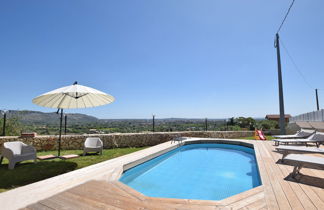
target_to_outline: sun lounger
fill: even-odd
[[[293,146],[289,146],[281,145],[277,147],[276,146],[276,150],[283,153],[282,160],[289,154],[292,153],[315,153],[324,154],[324,149],[313,147],[309,147]]]
[[[292,175],[292,178],[295,178],[297,174],[300,174],[300,170],[304,167],[306,167],[314,169],[324,170],[324,158],[322,157],[307,156],[298,154],[288,154],[284,159],[285,162],[290,164],[295,166],[294,167],[291,177]]]
[[[274,138],[283,139],[297,139],[295,138],[300,139],[307,138],[316,132],[314,131],[316,130],[311,130],[301,129],[301,130],[296,133],[297,134],[289,135],[277,135],[273,136]]]
[[[291,143],[294,144],[302,144],[307,146],[307,143],[314,143],[314,140],[313,142],[311,138],[314,136],[312,136],[306,139],[273,139],[274,142],[275,140],[275,144],[277,147],[280,143],[285,144],[286,144],[286,145]],[[315,142],[316,144],[316,141]]]
[[[317,132],[315,133],[306,139],[276,139],[272,140],[275,141],[275,145],[277,146],[281,143],[287,144],[291,143],[296,144],[305,144],[306,147],[308,143],[315,143],[318,148],[321,143],[324,143],[324,133],[320,132]]]

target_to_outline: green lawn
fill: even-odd
[[[148,147],[142,147],[140,148],[121,148],[105,150],[103,151],[103,155],[99,155],[93,154],[94,155],[81,156],[77,158],[66,160],[55,159],[38,161],[35,165],[32,161],[24,161],[21,163],[16,165],[14,170],[8,170],[8,162],[5,158],[0,166],[0,192],[2,192],[18,187],[22,186],[45,179],[88,166],[94,164],[117,157],[143,149]],[[81,150],[64,150],[66,151],[61,151],[61,155],[70,154],[75,154],[82,155],[83,151]],[[57,155],[57,151],[48,151],[46,152],[38,152],[37,154],[38,156],[52,154]]]
[[[240,139],[254,140],[254,136],[250,136],[252,137],[243,137]],[[274,138],[274,137],[267,135],[266,134],[266,139],[269,140],[275,139]]]

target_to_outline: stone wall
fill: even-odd
[[[84,135],[68,135],[62,136],[61,147],[63,149],[83,149],[84,142],[87,137],[100,137],[104,144],[105,149],[113,148],[132,147],[153,146],[173,139],[179,137],[193,137],[216,138],[227,138],[232,139],[236,138],[253,136],[254,131],[217,131],[197,132],[191,131],[193,132],[166,132],[144,133],[124,133],[104,134],[94,135],[96,134]],[[13,141],[21,141],[27,144],[32,145],[39,151],[44,150],[57,150],[57,144],[58,136],[38,136],[33,138],[11,137],[0,137],[0,148],[4,142]]]

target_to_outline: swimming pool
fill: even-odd
[[[124,172],[119,181],[148,196],[155,197],[206,200],[220,200],[245,191],[261,185],[259,173],[253,148],[237,145],[227,144],[209,143],[207,144],[196,144],[184,145],[162,155],[134,167]]]

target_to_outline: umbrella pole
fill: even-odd
[[[62,131],[62,127],[63,113],[63,109],[61,109],[60,120],[60,129],[59,134],[58,149],[58,157],[60,157],[61,143]]]

